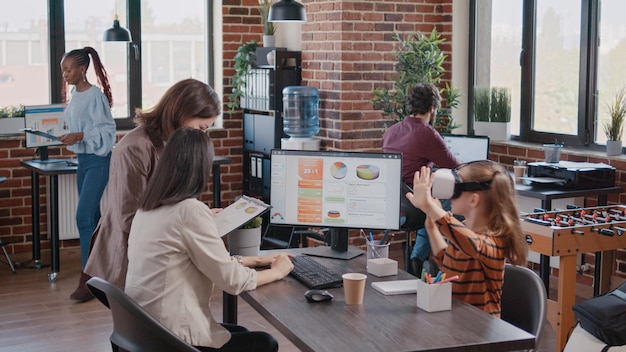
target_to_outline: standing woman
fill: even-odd
[[[92,276],[98,276],[124,289],[128,261],[127,250],[130,228],[138,205],[138,201],[154,171],[167,141],[176,130],[185,126],[207,132],[221,113],[221,102],[217,93],[207,84],[195,79],[185,79],[178,82],[168,89],[156,105],[151,109],[138,111],[136,118],[138,126],[124,136],[117,144],[111,158],[110,177],[106,192],[107,201],[101,218],[96,228],[92,242],[92,247],[85,270],[86,274],[80,282],[78,289],[81,294],[81,302],[93,298],[85,283]]]
[[[60,64],[64,80],[73,87],[71,91],[71,99],[65,110],[65,117],[70,133],[59,136],[66,148],[77,155],[78,164],[77,171],[78,201],[76,213],[76,220],[80,238],[81,255],[83,272],[86,265],[92,235],[100,218],[100,202],[103,192],[108,181],[111,153],[115,140],[116,126],[111,112],[112,96],[107,74],[96,51],[90,46],[82,49],[76,49],[64,54]],[[93,60],[93,65],[100,88],[91,84],[87,79],[86,72],[90,63],[90,55]],[[74,300],[80,300],[80,293],[76,291],[69,297]],[[85,275],[82,271],[80,280],[84,279]]]

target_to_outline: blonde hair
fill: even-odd
[[[486,160],[468,164],[464,166],[460,166],[463,170],[462,177],[464,182],[476,182],[492,180],[489,190],[483,191],[486,196],[486,212],[488,215],[488,220],[487,225],[492,236],[498,237],[503,236],[506,240],[506,256],[512,264],[519,265],[525,265],[527,260],[528,246],[522,231],[516,200],[516,193],[513,180],[504,166],[492,161]]]

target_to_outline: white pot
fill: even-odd
[[[494,122],[474,121],[474,130],[476,135],[489,136],[491,140],[510,140],[510,122]]]
[[[24,117],[14,117],[12,118],[0,118],[0,134],[13,134],[24,133],[19,130],[25,128],[25,122]]]
[[[606,148],[607,156],[614,156],[621,155],[622,153],[622,141],[618,141],[610,140],[606,142]]]
[[[254,256],[259,255],[261,240],[261,233],[262,235],[261,227],[248,229],[238,229],[227,235],[229,251],[231,255]]]
[[[275,47],[275,42],[276,38],[275,35],[263,35],[263,39],[262,37],[263,43],[263,47],[267,47],[265,48],[271,47]]]

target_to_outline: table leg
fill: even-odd
[[[546,297],[549,297],[550,279],[550,274],[551,270],[550,265],[550,257],[546,255],[540,254],[540,267],[539,274],[544,284],[546,291]],[[551,200],[542,200],[542,207],[545,211],[549,211],[551,206]]]
[[[40,188],[39,177],[36,172],[32,171],[31,174],[31,192],[32,202],[31,206],[32,224],[32,259],[37,269],[41,268],[40,235],[40,193],[39,195]]]
[[[576,255],[560,256],[560,264],[558,280],[558,298],[557,302],[558,306],[557,317],[556,342],[556,351],[562,351],[567,341],[569,330],[573,327],[575,320],[574,312],[571,307],[575,304],[576,274]]]
[[[50,217],[48,220],[50,224],[51,260],[51,272],[48,277],[51,282],[55,281],[60,268],[59,247],[59,241],[58,200],[58,175],[50,175]]]

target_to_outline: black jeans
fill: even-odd
[[[231,339],[220,348],[217,349],[208,347],[196,346],[200,351],[209,352],[240,352],[244,351],[249,352],[278,352],[278,342],[273,336],[265,332],[255,331],[250,331],[244,327],[232,324],[228,324],[222,323],[221,325],[225,327],[231,334]]]

